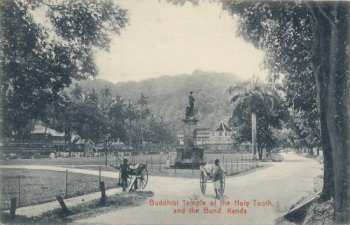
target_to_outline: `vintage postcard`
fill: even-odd
[[[103,225],[220,224],[225,225],[346,224],[350,223],[349,113],[350,97],[349,67],[350,63],[349,41],[350,5],[347,1],[279,1],[195,0],[0,0],[0,63],[1,84],[0,131],[0,224],[99,224]]]

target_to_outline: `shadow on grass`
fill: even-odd
[[[4,224],[27,224],[31,225],[38,224],[52,224],[54,225],[71,223],[74,220],[81,218],[85,218],[91,216],[91,215],[95,216],[109,211],[122,208],[136,206],[141,205],[146,199],[153,196],[153,192],[149,191],[136,191],[138,192],[124,193],[118,194],[111,196],[107,196],[106,203],[102,206],[99,200],[95,200],[90,202],[80,204],[69,209],[69,213],[65,215],[61,209],[56,209],[52,211],[45,213],[40,216],[31,218],[23,216],[17,216],[13,219],[11,219],[9,213],[0,212],[0,222]]]

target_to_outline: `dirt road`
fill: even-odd
[[[273,163],[269,167],[244,175],[226,178],[225,205],[220,204],[220,200],[215,200],[212,184],[207,184],[207,193],[205,197],[201,195],[199,187],[199,179],[193,179],[162,177],[150,177],[149,183],[146,189],[153,191],[155,195],[141,206],[122,209],[83,219],[72,222],[76,224],[192,224],[274,224],[274,220],[288,211],[289,207],[302,198],[310,195],[315,192],[314,187],[315,177],[319,176],[322,172],[320,163],[315,160],[301,157],[293,153],[289,153],[283,156],[286,161]],[[152,198],[154,203],[163,200],[162,203],[167,203],[168,205],[159,206],[151,205]],[[183,199],[193,205],[192,206],[184,205]],[[174,213],[174,209],[178,209],[180,213]],[[209,205],[215,202],[216,206]],[[193,209],[192,213],[189,212],[192,207]],[[218,213],[210,213],[214,210]],[[185,213],[181,213],[184,208]]]

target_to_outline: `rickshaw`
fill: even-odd
[[[136,189],[144,189],[146,186],[148,182],[148,176],[147,165],[143,163],[136,163],[138,164],[133,164],[129,165],[129,172],[128,174],[129,176],[127,180],[127,189],[130,190],[133,188]],[[121,173],[119,173],[118,184],[120,187],[121,185],[121,181],[122,181],[121,177]],[[113,168],[120,169],[120,166],[115,167]]]
[[[213,180],[214,174],[212,174],[211,169],[212,171],[213,164],[207,164],[205,165],[200,167],[200,187],[202,195],[205,195],[206,191],[206,185],[207,183],[211,183],[215,182]],[[220,173],[219,177],[220,187],[218,190],[218,194],[221,198],[223,196],[225,188],[225,173],[223,169],[222,169],[218,172]]]

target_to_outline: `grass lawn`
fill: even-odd
[[[57,195],[61,195],[62,197],[66,197],[66,173],[62,172],[37,170],[15,169],[0,169],[0,202],[1,210],[8,209],[11,197],[16,197],[20,207],[25,206],[33,205],[55,200]],[[99,180],[98,176],[89,175],[72,173],[68,172],[68,183],[67,190],[68,198],[71,197],[82,195],[93,192],[99,191]],[[117,181],[116,179],[101,177],[101,180],[105,182],[106,189],[107,188],[117,187]]]

